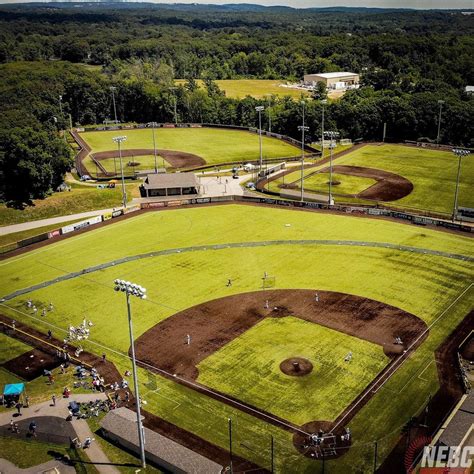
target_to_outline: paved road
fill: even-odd
[[[103,263],[95,266],[82,269],[82,270],[62,275],[52,280],[47,281],[22,289],[1,297],[0,303],[10,300],[14,298],[52,285],[61,281],[65,281],[114,266],[133,261],[148,258],[181,253],[212,250],[219,250],[229,248],[243,248],[260,247],[280,245],[318,245],[341,246],[376,248],[384,248],[404,252],[409,252],[417,254],[424,254],[464,261],[474,262],[474,257],[434,250],[382,242],[355,241],[347,240],[273,240],[271,241],[245,242],[239,242],[178,248],[168,249],[124,257],[116,260]]]
[[[56,217],[32,221],[23,223],[4,226],[0,227],[0,235],[7,235],[13,233],[37,228],[51,225],[60,224],[65,222],[74,220],[85,219],[89,217],[93,217],[104,213],[112,211],[112,209],[100,209],[102,210],[97,210],[63,216]]]
[[[91,394],[82,394],[74,395],[71,399],[58,398],[56,402],[56,406],[52,406],[50,401],[32,405],[28,408],[23,408],[21,420],[36,418],[47,416],[52,417],[58,417],[65,419],[68,415],[68,405],[71,400],[82,402],[99,399],[105,399],[106,395],[102,393],[95,393]],[[118,469],[113,466],[97,442],[92,442],[91,446],[85,451],[91,462],[95,464],[96,469],[102,474],[119,474]],[[74,418],[71,424],[79,439],[81,441],[88,437],[94,437],[86,421]],[[43,472],[38,466],[25,470],[10,470],[4,460],[0,459],[0,472],[13,473],[17,472],[22,473],[26,472],[31,473]],[[10,423],[14,410],[6,412],[0,414],[0,425],[6,425]],[[69,471],[65,470],[63,465],[61,465],[60,473],[68,473]],[[55,465],[61,464],[57,462]]]

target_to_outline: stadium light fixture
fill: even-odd
[[[258,113],[259,123],[259,150],[260,154],[259,169],[259,176],[261,172],[263,165],[262,143],[262,136],[261,117],[262,110],[263,112],[265,108],[264,106],[256,106],[255,109]]]
[[[332,194],[332,183],[333,163],[332,165],[333,159],[333,150],[335,146],[334,139],[338,137],[339,136],[339,132],[335,131],[326,131],[325,130],[324,135],[329,138],[331,142],[330,145],[330,167],[329,188],[328,204],[330,207],[333,203]]]
[[[305,125],[305,101],[301,101],[302,109],[302,125],[298,126],[298,130],[302,132],[301,145],[301,178],[300,176],[301,184],[301,192],[300,201],[303,202],[304,200],[304,163],[305,155],[304,151],[305,137],[305,131],[309,131],[309,127]]]
[[[125,141],[128,138],[125,136],[116,136],[118,137],[113,137],[112,140],[118,145],[119,157],[121,171],[122,191],[122,197],[123,207],[125,210],[126,206],[126,195],[124,177],[121,148],[121,143]]]
[[[114,282],[114,290],[118,292],[122,292],[126,294],[127,309],[132,361],[132,366],[134,386],[136,406],[137,423],[140,451],[140,456],[143,469],[146,467],[144,434],[141,417],[140,408],[140,401],[139,390],[136,366],[136,360],[134,344],[133,330],[131,309],[130,300],[130,296],[134,296],[144,300],[146,297],[146,289],[139,285],[131,282],[119,279],[115,279]]]
[[[458,157],[458,164],[456,184],[455,193],[453,213],[452,220],[455,221],[457,215],[458,203],[458,195],[459,185],[461,166],[461,162],[462,158],[467,156],[471,153],[470,152],[469,150],[458,148],[456,148],[452,150],[454,154]]]
[[[443,100],[438,100],[439,108],[438,126],[437,139],[436,141],[439,146],[440,141],[441,123],[442,114],[442,110],[443,104],[446,102]]]

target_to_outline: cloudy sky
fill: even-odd
[[[474,8],[474,0],[229,0],[231,1],[220,0],[146,0],[155,3],[192,3],[215,4],[240,3],[253,3],[263,5],[286,5],[298,8],[340,6],[365,7],[413,8],[418,9],[470,9]],[[0,0],[0,3],[22,3],[34,0]]]

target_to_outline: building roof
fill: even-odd
[[[330,73],[320,73],[308,74],[308,75],[321,77],[323,78],[330,79],[342,77],[353,76],[357,76],[358,74],[357,73],[349,72],[332,72]]]
[[[146,444],[145,445],[145,451],[157,458],[175,467],[182,472],[197,474],[207,474],[220,473],[224,467],[162,435],[144,427]],[[132,444],[138,448],[138,437],[136,419],[136,413],[125,407],[122,407],[108,412],[101,422],[101,427],[127,442]]]
[[[459,446],[464,438],[473,430],[474,422],[474,391],[471,391],[467,396],[464,401],[459,407],[448,423],[446,427],[439,438],[439,442],[447,446]]]
[[[197,181],[194,173],[170,173],[166,174],[162,173],[158,173],[156,174],[149,174],[145,180],[144,185],[145,189],[179,188],[196,187],[197,185]]]

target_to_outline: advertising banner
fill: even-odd
[[[99,216],[93,217],[83,221],[77,223],[62,227],[61,230],[61,234],[64,234],[79,230],[88,226],[102,222],[102,217],[101,215]]]

